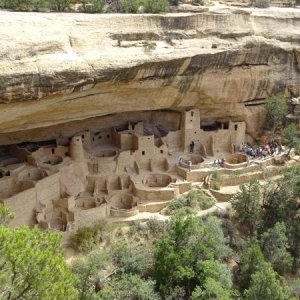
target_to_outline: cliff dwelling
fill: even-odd
[[[297,18],[289,22],[296,12],[286,12],[279,27],[276,21],[276,12],[266,12],[262,15],[256,11],[241,12],[233,10],[218,13],[211,8],[209,12],[181,15],[148,15],[142,23],[139,16],[122,16],[125,26],[120,30],[117,16],[84,16],[80,14],[67,18],[58,15],[53,26],[53,14],[38,14],[16,15],[15,21],[22,25],[8,28],[10,12],[1,12],[4,24],[0,29],[0,37],[10,30],[19,38],[9,42],[3,39],[1,48],[0,101],[0,201],[17,215],[9,224],[15,226],[26,224],[59,231],[67,235],[84,226],[90,226],[101,219],[122,220],[144,213],[159,213],[171,200],[195,187],[204,188],[219,201],[228,201],[233,194],[217,192],[213,187],[216,170],[222,173],[221,186],[237,186],[252,179],[262,179],[277,175],[281,166],[290,162],[282,162],[280,155],[249,163],[250,154],[240,151],[246,143],[251,144],[258,140],[263,119],[266,98],[279,92],[292,100],[289,118],[299,124],[299,92],[300,80]],[[141,47],[149,35],[156,48],[148,51]],[[31,18],[44,25],[36,27]],[[14,54],[10,52],[11,48],[20,49]],[[121,34],[122,42],[117,40]]]
[[[1,147],[1,177],[0,181],[1,201],[16,213],[16,217],[10,224],[14,226],[25,224],[32,225],[37,223],[43,228],[49,228],[63,231],[73,231],[81,226],[87,226],[109,216],[120,217],[133,216],[141,211],[158,212],[174,197],[190,189],[192,182],[205,177],[205,172],[214,158],[228,157],[228,163],[233,163],[229,155],[233,155],[246,140],[246,123],[227,120],[222,122],[216,121],[204,126],[198,108],[179,112],[151,112],[151,122],[147,121],[128,122],[115,127],[86,129],[71,136],[60,136],[56,140],[31,143],[29,142]]]

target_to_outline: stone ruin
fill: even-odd
[[[36,143],[25,143],[1,147],[0,168],[0,201],[17,215],[11,222],[11,226],[38,224],[42,227],[69,233],[83,226],[90,226],[101,219],[130,217],[142,212],[159,212],[171,200],[176,196],[190,190],[193,182],[203,182],[211,170],[209,166],[215,157],[225,157],[229,169],[239,166],[245,167],[245,156],[235,153],[246,140],[246,122],[222,121],[201,124],[199,110],[193,109],[180,112],[180,120],[177,127],[173,125],[172,130],[158,126],[159,130],[151,131],[145,122],[129,122],[122,126],[85,130],[69,137],[60,137],[52,141]]]

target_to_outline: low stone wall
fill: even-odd
[[[76,224],[76,228],[84,227],[88,227],[93,225],[98,221],[109,216],[109,212],[108,205],[106,204],[102,204],[101,206],[93,208],[83,210],[79,209],[76,209],[74,213],[74,217]]]
[[[119,209],[112,207],[110,209],[110,215],[116,217],[130,217],[135,215],[139,213],[139,211],[137,207],[130,209]]]
[[[135,196],[143,200],[152,200],[153,202],[158,201],[165,201],[173,199],[175,195],[175,189],[169,188],[151,188],[143,187],[143,185],[134,185],[133,192],[134,196]]]
[[[230,201],[230,200],[233,196],[233,194],[222,193],[222,192],[216,190],[210,189],[210,191],[215,198],[216,198],[218,202],[226,202]]]
[[[138,204],[138,208],[140,212],[150,212],[152,213],[159,212],[164,208],[166,207],[169,202],[170,201],[167,201],[163,202],[155,202],[143,203],[139,205]]]

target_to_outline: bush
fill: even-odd
[[[71,238],[73,246],[75,249],[81,252],[87,252],[93,249],[97,242],[95,236],[94,232],[91,228],[85,227],[77,230],[77,231]]]
[[[137,13],[139,8],[141,4],[140,0],[123,0],[120,4],[120,12],[125,13]]]
[[[96,246],[99,241],[99,240],[95,231],[91,228],[87,227],[84,227],[77,230],[77,231],[71,238],[73,246],[75,249],[81,252],[88,252],[92,250]]]
[[[104,0],[89,0],[89,4],[87,5],[85,5],[85,12],[88,13],[99,13],[103,12],[104,6],[105,8],[106,1]]]
[[[199,210],[207,209],[211,207],[216,203],[215,199],[205,194],[202,190],[197,189],[193,189],[185,196],[180,196],[171,201],[166,208],[166,211],[165,211],[167,215],[172,215],[179,212],[182,213],[189,214],[194,213]]]
[[[198,4],[202,6],[206,4],[205,3],[204,0],[195,0],[192,2]]]
[[[144,7],[145,13],[151,13],[156,14],[162,12],[166,12],[168,8],[168,1],[166,0],[145,0],[144,3]]]

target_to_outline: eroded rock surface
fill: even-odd
[[[247,133],[254,137],[261,121],[264,100],[266,96],[280,91],[295,98],[300,94],[300,11],[295,9],[241,10],[213,7],[207,12],[192,14],[141,15],[125,15],[49,14],[0,12],[0,145],[31,140],[41,140],[61,135],[68,129],[67,122],[72,126],[82,121],[83,126],[95,122],[102,116],[125,112],[166,109],[179,110],[194,107],[200,109],[203,122],[218,119],[230,119],[234,121],[246,121]]]

